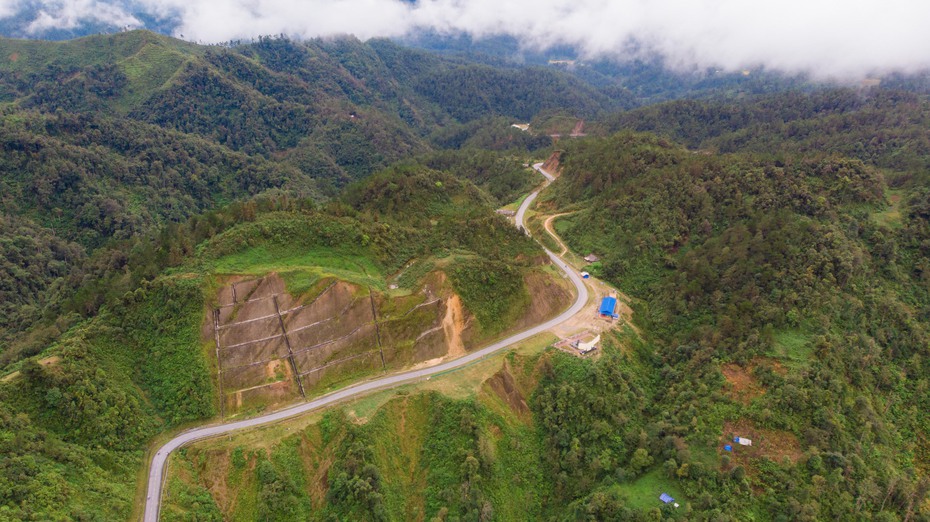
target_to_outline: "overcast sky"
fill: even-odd
[[[23,17],[23,33],[38,35],[51,28],[70,29],[85,23],[105,23],[120,27],[141,27],[144,16],[175,20],[175,35],[192,41],[212,42],[282,33],[298,38],[352,33],[363,40],[378,36],[401,36],[419,28],[478,36],[508,34],[518,37],[528,47],[538,49],[557,44],[572,44],[585,56],[627,59],[641,53],[659,53],[674,67],[716,67],[732,70],[762,66],[787,72],[807,72],[819,76],[859,77],[876,72],[911,71],[930,67],[930,1],[924,0],[423,0],[412,2],[385,0],[0,0],[0,18]]]

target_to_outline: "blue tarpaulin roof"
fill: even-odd
[[[606,297],[602,300],[599,313],[603,315],[608,315],[613,316],[615,312],[617,299],[613,297]]]
[[[674,500],[675,499],[666,493],[662,493],[659,498],[662,502],[667,504],[673,502]]]

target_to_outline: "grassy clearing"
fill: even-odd
[[[811,339],[810,335],[798,330],[788,330],[777,332],[774,336],[774,347],[771,355],[779,359],[788,367],[794,369],[804,368],[808,366],[813,349],[810,343]]]
[[[568,215],[553,220],[552,224],[555,231],[560,237],[565,236],[574,225],[574,216]]]
[[[371,286],[382,290],[386,290],[386,283],[377,266],[369,259],[361,255],[343,252],[329,248],[317,248],[301,251],[288,251],[287,249],[258,246],[219,258],[213,264],[213,271],[220,273],[229,273],[253,275],[264,275],[272,272],[291,273],[291,281],[299,288],[309,284],[314,277],[318,279],[329,276],[364,286]]]
[[[182,68],[190,57],[172,48],[157,44],[146,44],[138,52],[118,64],[120,68],[126,76],[129,83],[128,87],[117,101],[117,107],[125,113],[134,108],[150,96],[157,90],[165,86]]]
[[[320,273],[316,271],[303,269],[291,270],[279,273],[279,275],[284,282],[288,293],[294,296],[299,296],[307,292],[315,286],[322,278]]]
[[[886,191],[886,195],[889,205],[885,210],[878,212],[871,213],[871,218],[880,224],[888,227],[894,229],[900,228],[903,224],[901,210],[902,200],[906,191],[902,190],[890,189]]]
[[[418,260],[405,268],[396,278],[396,284],[401,288],[407,290],[411,289],[415,286],[430,272],[436,268],[436,263],[430,260]]]
[[[681,507],[677,510],[682,511],[686,510],[687,501],[682,491],[674,480],[666,477],[660,469],[654,469],[632,482],[616,486],[626,500],[628,505],[633,508],[646,511],[656,508],[660,508],[664,505],[658,498],[663,493],[669,493]]]

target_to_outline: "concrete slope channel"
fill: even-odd
[[[546,249],[547,254],[555,265],[564,272],[574,285],[577,293],[576,299],[570,307],[555,318],[482,348],[460,358],[432,367],[400,373],[353,385],[295,406],[265,415],[240,421],[197,428],[181,433],[158,449],[153,456],[148,476],[148,481],[143,521],[155,522],[159,519],[166,465],[171,453],[181,447],[193,442],[283,420],[376,391],[426,379],[431,376],[465,366],[561,324],[581,311],[588,299],[588,291],[581,277],[554,253]],[[516,225],[524,227],[524,213],[538,195],[541,188],[525,198],[516,215]],[[542,169],[539,163],[533,167],[548,179],[545,186],[555,178]]]

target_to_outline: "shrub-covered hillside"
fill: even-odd
[[[10,344],[43,313],[51,319],[63,312],[61,307],[93,273],[120,269],[133,242],[192,216],[261,194],[282,194],[321,201],[335,197],[344,186],[411,156],[422,156],[422,164],[471,180],[490,192],[501,206],[519,197],[529,184],[520,166],[527,150],[548,146],[550,139],[510,128],[511,118],[530,119],[537,111],[557,109],[591,116],[611,108],[611,98],[563,73],[472,64],[469,60],[442,58],[383,40],[364,42],[349,38],[297,42],[278,37],[214,47],[199,46],[142,30],[59,42],[0,39],[0,216],[12,226],[0,228],[0,248],[9,253],[0,272],[0,289],[27,289],[9,300],[18,306],[0,317],[0,347]],[[92,313],[103,299],[97,297],[77,312]],[[27,243],[37,248],[34,262],[21,254]],[[127,242],[106,253],[97,250],[115,240]],[[448,83],[463,73],[475,81],[467,84]],[[477,98],[485,103],[466,107],[461,103]],[[477,147],[510,152],[473,151]],[[472,151],[436,151],[465,147]]]
[[[827,152],[858,159],[896,173],[892,181],[897,184],[916,176],[926,183],[924,176],[930,151],[926,130],[930,109],[926,98],[916,93],[891,89],[825,89],[810,93],[786,92],[734,102],[688,100],[675,101],[616,114],[607,119],[614,130],[624,129],[654,132],[691,147],[728,153],[751,152],[762,154],[802,153],[816,155]]]
[[[550,206],[578,210],[559,225],[572,248],[603,255],[596,272],[637,298],[636,316],[656,348],[663,385],[650,407],[644,447],[660,461],[672,457],[664,440],[691,449],[691,459],[675,459],[680,486],[695,499],[694,509],[712,518],[718,513],[778,519],[854,518],[886,511],[902,518],[929,515],[921,508],[927,491],[928,448],[924,442],[929,420],[920,405],[927,402],[925,353],[928,343],[930,300],[922,273],[927,260],[921,246],[926,223],[922,210],[926,191],[890,192],[880,172],[860,161],[825,155],[814,157],[695,154],[663,140],[645,135],[619,134],[610,138],[573,144],[562,155],[563,177],[555,184]],[[780,453],[768,454],[762,449],[750,458],[726,455],[699,475],[693,474],[704,452],[720,452],[721,441],[737,429],[780,441]]]
[[[282,196],[259,198],[196,216],[150,240],[125,241],[118,269],[89,260],[88,271],[65,307],[92,304],[97,311],[91,318],[65,317],[42,324],[34,337],[19,340],[4,352],[0,399],[0,439],[4,448],[0,479],[0,514],[9,519],[127,519],[134,508],[135,482],[148,443],[157,433],[215,417],[220,411],[212,330],[204,333],[205,307],[214,301],[217,286],[236,274],[249,276],[277,270],[297,295],[325,277],[339,277],[367,285],[386,314],[404,303],[387,297],[387,279],[416,266],[400,283],[399,297],[420,289],[421,280],[434,270],[445,271],[471,317],[476,317],[472,342],[511,327],[527,305],[524,277],[546,260],[539,247],[491,210],[490,198],[468,181],[412,164],[381,173],[353,187],[345,199],[320,208],[311,201]],[[503,283],[479,292],[472,286],[481,283],[459,273],[477,265]],[[53,242],[45,255],[47,270],[56,269],[55,252],[75,247]],[[27,244],[8,244],[10,259],[15,261]],[[341,386],[363,375],[347,374],[331,382]],[[499,314],[492,306],[508,305],[517,314]],[[431,325],[409,324],[414,337]],[[116,255],[117,248],[103,247],[96,254]],[[12,301],[9,309],[20,310],[23,305]],[[11,222],[23,235],[30,230]],[[390,369],[404,366],[401,358]]]
[[[589,268],[631,295],[638,332],[608,335],[600,360],[579,359],[556,351],[516,353],[392,398],[351,404],[296,431],[271,433],[271,450],[258,451],[244,439],[199,445],[175,460],[186,471],[172,480],[169,507],[175,517],[203,514],[246,519],[259,510],[282,520],[296,516],[309,518],[563,520],[924,520],[928,518],[927,376],[926,368],[928,293],[924,282],[927,190],[890,190],[881,172],[859,160],[829,155],[812,157],[696,154],[654,135],[625,134],[567,144],[561,158],[562,174],[542,203],[543,211],[573,212],[556,220],[556,227],[576,252],[597,252],[603,260]],[[660,493],[673,495],[680,508],[662,505]],[[392,201],[403,201],[404,187],[397,186]],[[215,484],[225,484],[236,493],[227,497]],[[751,447],[735,443],[734,436],[752,440]],[[456,399],[426,391],[434,388]]]

